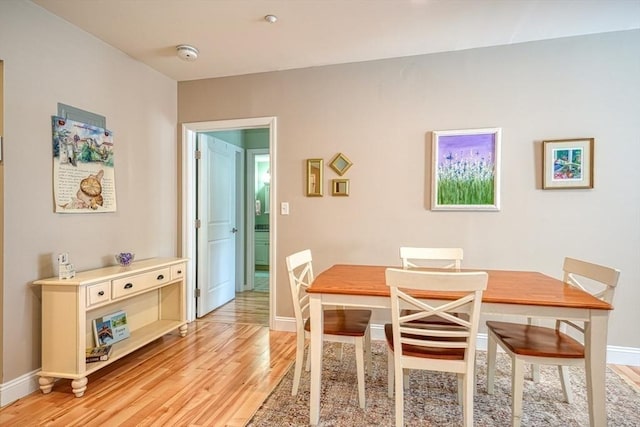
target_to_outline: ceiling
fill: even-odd
[[[640,0],[90,0],[32,0],[37,4],[176,81],[180,81],[345,63],[509,44],[563,37],[640,28]],[[200,49],[197,62],[185,62],[176,56],[176,45],[189,44]],[[278,18],[277,23],[267,23],[263,17],[274,13]]]

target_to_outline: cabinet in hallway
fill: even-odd
[[[255,264],[261,266],[269,266],[269,231],[261,231],[255,230]]]

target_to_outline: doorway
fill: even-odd
[[[255,149],[247,149],[247,206],[253,207],[253,212],[247,211],[247,229],[254,231],[247,234],[247,248],[253,248],[253,251],[248,250],[246,267],[247,281],[247,289],[259,292],[269,292],[269,279],[271,267],[269,255],[270,251],[270,234],[271,204],[270,200],[271,186],[270,154],[268,148],[259,148]]]
[[[203,133],[245,130],[264,128],[268,130],[268,153],[274,153],[276,146],[276,117],[271,117],[189,123],[182,124],[182,250],[182,255],[190,260],[187,269],[187,319],[191,321],[196,319],[196,274],[198,270],[197,261],[197,237],[196,228],[197,212],[195,207],[197,197],[195,148],[198,133]],[[267,200],[262,192],[261,207],[263,213],[264,207],[272,206],[276,196],[277,187],[275,178],[276,165],[275,156],[269,156],[267,165],[269,174],[269,184],[266,192]],[[252,204],[245,207],[245,221],[239,224],[239,241],[244,243],[254,239],[254,228],[246,218],[252,217],[256,204]],[[273,268],[268,276],[269,316],[269,325],[273,330],[275,314],[276,291],[274,286],[276,273]],[[268,252],[269,265],[273,265],[277,230],[277,217],[269,217]],[[249,268],[239,264],[238,266],[244,279],[243,285],[246,290],[249,286],[249,274],[244,274]],[[250,256],[240,257],[246,259],[247,265],[255,266],[255,260],[249,260]],[[252,254],[251,258],[255,258],[255,252],[246,250],[247,255]],[[256,196],[252,194],[252,201]],[[247,166],[253,163],[246,162]]]

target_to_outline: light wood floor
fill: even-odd
[[[295,356],[295,333],[268,331],[268,293],[244,292],[233,302],[190,324],[187,336],[182,338],[176,333],[170,334],[89,376],[88,388],[83,398],[75,398],[72,393],[69,380],[58,380],[50,394],[33,393],[0,410],[0,426],[79,426],[92,425],[127,426],[244,426],[293,363]],[[612,366],[630,383],[640,388],[640,367]]]
[[[201,319],[202,321],[213,322],[253,324],[269,326],[269,292],[246,291],[237,294],[235,299]]]
[[[82,426],[91,425],[126,426],[244,426],[288,370],[295,358],[295,333],[268,331],[268,292],[242,292],[235,300],[210,314],[190,324],[186,338],[181,338],[177,332],[164,337],[89,376],[88,386],[84,396],[77,399],[71,392],[70,380],[61,379],[54,386],[52,392],[46,395],[36,392],[0,409],[0,426]]]
[[[638,366],[611,365],[608,365],[612,370],[616,372],[631,385],[640,391],[640,367]]]

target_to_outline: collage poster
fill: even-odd
[[[116,212],[116,205],[113,141],[112,132],[102,128],[52,115],[53,151],[54,194],[55,212],[68,213]]]

